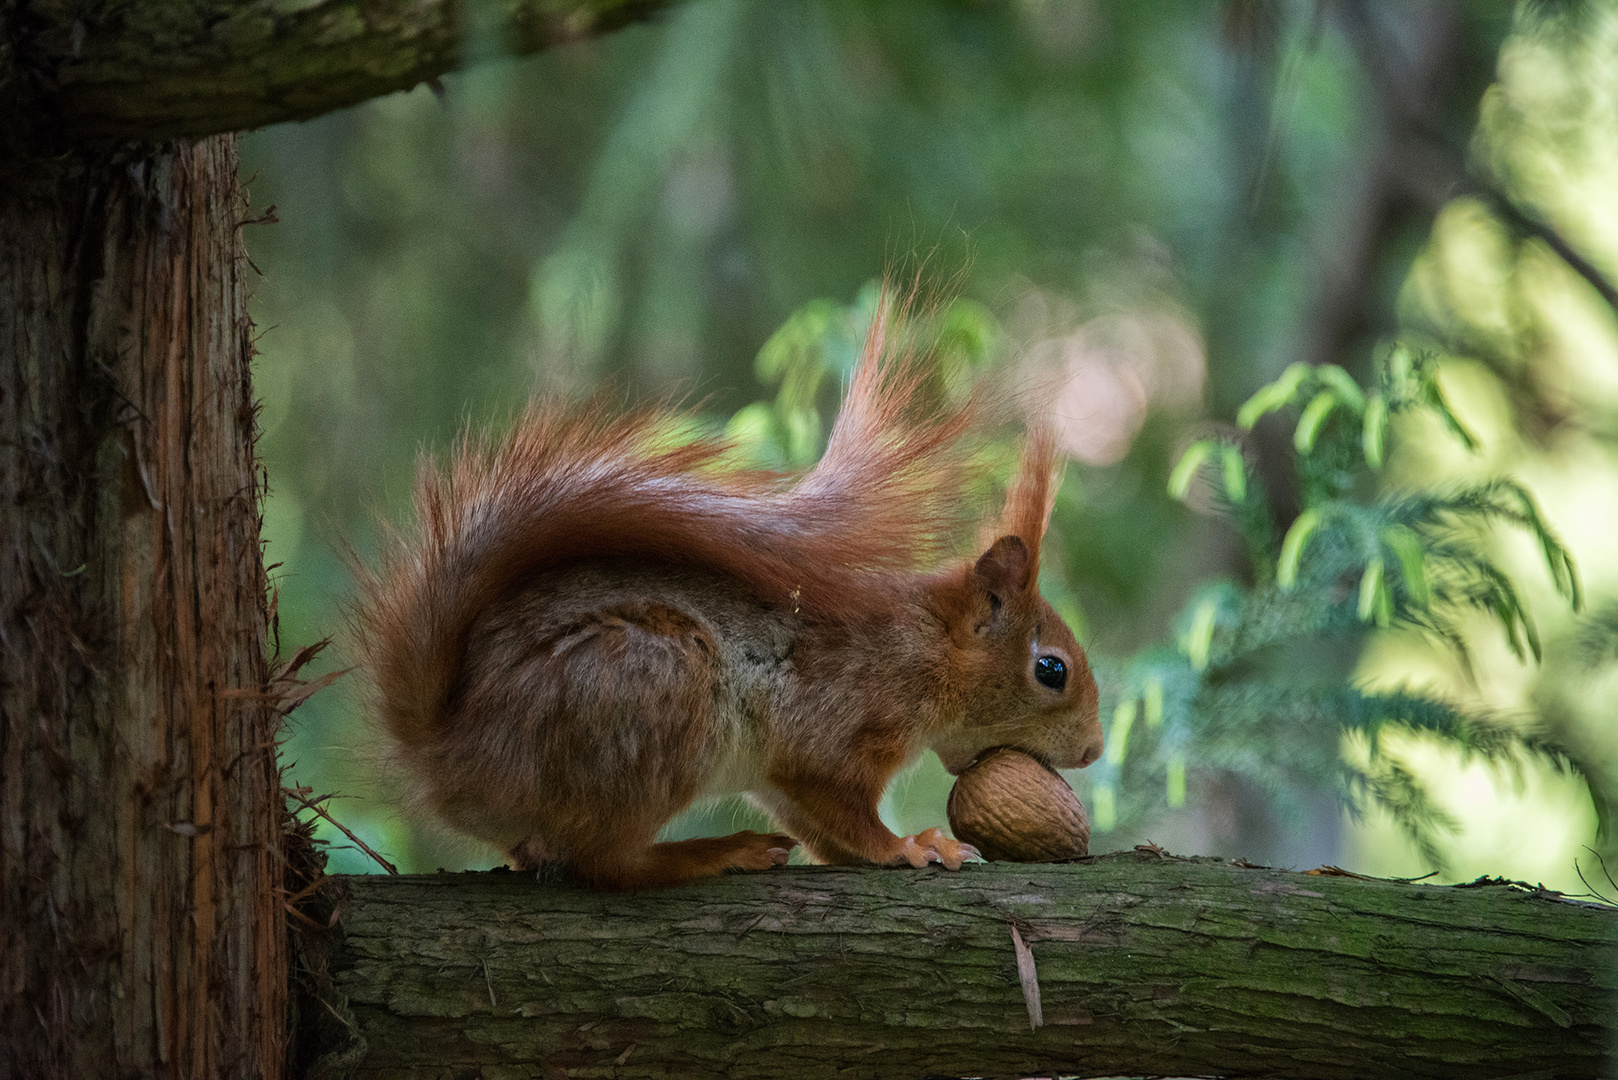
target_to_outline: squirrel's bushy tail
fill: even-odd
[[[976,510],[964,494],[973,468],[974,435],[984,426],[986,408],[978,397],[953,401],[930,385],[927,366],[909,354],[889,354],[886,315],[878,317],[821,461],[804,475],[786,475],[737,468],[723,440],[678,438],[690,416],[653,408],[614,417],[602,406],[570,409],[550,402],[531,406],[508,438],[497,443],[465,436],[444,469],[426,462],[417,477],[415,531],[391,537],[379,569],[362,572],[355,620],[362,654],[376,687],[381,720],[406,747],[432,741],[447,721],[469,633],[480,613],[538,573],[589,561],[616,559],[651,565],[698,567],[732,577],[766,600],[789,603],[810,614],[843,617],[886,608],[895,574],[926,569],[968,537]]]

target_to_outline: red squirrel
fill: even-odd
[[[976,850],[934,829],[899,838],[878,817],[878,802],[893,775],[929,747],[955,775],[989,747],[1016,746],[1061,769],[1089,765],[1103,751],[1096,686],[1083,650],[1036,586],[1040,548],[1055,491],[1056,455],[1048,430],[1029,435],[993,542],[974,559],[944,558],[969,526],[962,492],[975,471],[971,441],[985,423],[980,400],[951,403],[931,393],[922,364],[887,347],[888,316],[877,316],[821,461],[796,477],[736,468],[722,440],[670,441],[681,417],[655,408],[615,417],[600,409],[534,405],[504,442],[463,441],[446,469],[424,465],[417,484],[415,533],[394,537],[378,571],[363,573],[355,622],[381,720],[416,796],[453,828],[499,847],[519,869],[554,863],[599,889],[634,889],[783,864],[798,842],[821,863],[960,867]],[[786,831],[656,843],[658,829],[697,798],[746,791]]]

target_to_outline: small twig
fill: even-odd
[[[1603,904],[1618,906],[1618,900],[1610,899],[1604,895],[1588,881],[1576,858],[1574,864],[1576,872],[1588,890],[1587,894]],[[1585,846],[1585,850],[1589,851],[1597,860],[1601,867],[1604,875],[1615,890],[1618,890],[1618,882],[1614,882],[1612,875],[1608,869],[1601,854],[1592,848]]]
[[[307,897],[317,890],[330,879],[329,875],[323,874],[295,893],[286,896],[286,902],[295,904]]]
[[[397,876],[400,872],[395,865],[380,855],[345,826],[340,823],[315,801],[312,801],[293,789],[283,789],[288,796],[296,800],[306,808],[314,812],[339,830],[390,874]],[[323,796],[322,799],[328,799],[332,796]]]
[[[277,206],[272,204],[267,207],[263,213],[255,217],[244,218],[237,222],[237,229],[248,225],[269,224],[275,224],[281,221],[276,215]]]
[[[1548,1018],[1560,1028],[1567,1029],[1572,1028],[1572,1018],[1568,1012],[1545,997],[1542,993],[1514,980],[1501,975],[1493,975],[1490,980],[1512,996]]]
[[[1321,876],[1344,877],[1367,881],[1383,881],[1407,884],[1414,884],[1436,876],[1440,872],[1436,870],[1414,877],[1394,877],[1386,878],[1364,875],[1348,871],[1337,866],[1327,864],[1311,870],[1303,871],[1306,876]]]
[[[1591,853],[1597,860],[1605,877],[1614,890],[1618,892],[1618,881],[1615,881],[1613,876],[1606,864],[1603,855],[1597,850],[1584,844],[1585,849]]]
[[[1443,134],[1433,116],[1429,99],[1412,97],[1410,80],[1398,78],[1386,62],[1389,51],[1373,29],[1364,5],[1354,4],[1346,8],[1349,38],[1366,71],[1370,74],[1388,124],[1427,150],[1431,166],[1437,166],[1436,183],[1423,194],[1440,204],[1456,193],[1475,195],[1487,204],[1510,230],[1541,240],[1571,269],[1585,280],[1614,310],[1618,310],[1618,290],[1599,269],[1578,253],[1560,232],[1520,207],[1490,175],[1479,175],[1480,170],[1467,168],[1465,153]]]
[[[321,1003],[332,1016],[342,1023],[349,1032],[355,1033],[357,1030],[351,1018],[346,1018],[331,1004],[322,997],[316,995],[316,999]]]
[[[1015,922],[1010,924],[1010,933],[1014,949],[1019,980],[1026,1004],[1031,1030],[1036,1030],[1044,1025],[1040,989],[1034,959]]]
[[[304,913],[300,911],[289,902],[283,900],[283,906],[287,913],[306,924],[309,927],[316,930],[321,930],[326,929],[317,922]]]

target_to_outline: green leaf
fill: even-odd
[[[1294,444],[1299,453],[1308,454],[1312,452],[1320,430],[1325,421],[1340,401],[1333,390],[1326,389],[1318,392],[1304,409],[1295,431]]]
[[[761,346],[755,361],[756,375],[768,385],[782,380],[795,370],[810,367],[818,369],[823,363],[824,340],[833,332],[841,316],[841,309],[831,300],[817,299],[809,302],[794,312],[780,328]]]
[[[1421,537],[1410,529],[1400,526],[1395,526],[1382,531],[1382,538],[1387,547],[1393,551],[1399,562],[1406,590],[1413,604],[1422,608],[1430,607],[1432,595],[1425,569],[1425,560]]]
[[[1211,454],[1216,444],[1213,440],[1201,440],[1191,445],[1185,452],[1171,473],[1168,483],[1168,493],[1175,499],[1184,500],[1188,494],[1190,486],[1198,470]]]
[[[1362,576],[1359,592],[1357,615],[1361,621],[1371,621],[1377,612],[1377,602],[1383,587],[1384,565],[1382,557],[1375,557],[1367,566]]]
[[[1423,389],[1423,397],[1426,404],[1437,412],[1447,429],[1461,441],[1469,451],[1476,451],[1480,445],[1477,439],[1462,425],[1449,406],[1443,394],[1435,375],[1430,375],[1425,381]]]
[[[755,456],[760,456],[762,448],[774,445],[776,430],[774,411],[768,403],[754,402],[737,411],[729,420],[725,430],[726,438]]]
[[[1222,448],[1223,472],[1227,498],[1233,505],[1243,503],[1247,496],[1246,462],[1239,448],[1230,444],[1224,444]]]
[[[1108,832],[1116,825],[1116,797],[1114,788],[1109,784],[1098,784],[1092,791],[1092,823],[1096,832]]]
[[[1218,607],[1216,600],[1209,598],[1202,601],[1195,612],[1183,645],[1184,651],[1195,671],[1204,671],[1208,666],[1211,650],[1212,638],[1217,619]]]
[[[1285,370],[1279,379],[1261,388],[1240,408],[1237,418],[1238,425],[1244,429],[1250,430],[1262,416],[1285,406],[1291,401],[1309,370],[1309,366],[1301,363],[1294,363]]]
[[[1367,403],[1366,396],[1360,386],[1347,371],[1335,364],[1325,364],[1316,368],[1315,372],[1320,381],[1334,391],[1341,402],[1358,414],[1363,412]]]
[[[785,428],[787,457],[794,465],[810,465],[819,454],[822,428],[822,422],[819,412],[809,408],[787,409],[781,419]]]
[[[1143,708],[1145,721],[1149,730],[1157,728],[1162,725],[1164,708],[1163,680],[1156,676],[1151,676],[1145,680],[1143,695]]]
[[[1289,590],[1296,586],[1302,554],[1308,540],[1320,523],[1320,513],[1312,507],[1301,512],[1289,528],[1283,540],[1277,568],[1277,584],[1284,590]]]
[[[1106,740],[1107,744],[1106,760],[1115,767],[1122,764],[1127,754],[1129,734],[1136,717],[1138,704],[1136,698],[1130,698],[1120,702],[1115,710]]]
[[[1568,599],[1574,612],[1583,608],[1582,591],[1576,568],[1569,553],[1544,522],[1537,505],[1529,492],[1519,484],[1507,481],[1504,486],[1514,494],[1520,506],[1523,523],[1532,531],[1539,542],[1548,568],[1559,593]]]
[[[939,322],[936,334],[938,352],[949,362],[958,358],[968,368],[982,367],[994,353],[1000,333],[999,323],[989,308],[980,303],[964,298],[957,298],[948,305]]]
[[[1385,431],[1387,412],[1386,398],[1379,394],[1375,394],[1367,401],[1363,416],[1362,435],[1362,445],[1366,462],[1373,469],[1380,469],[1383,463]]]
[[[1411,377],[1414,365],[1412,352],[1407,345],[1397,344],[1390,354],[1386,363],[1389,382],[1396,387],[1402,387]]]
[[[1166,801],[1171,808],[1181,808],[1186,802],[1186,760],[1180,756],[1175,756],[1169,760],[1167,767],[1166,786]]]

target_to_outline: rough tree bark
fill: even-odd
[[[266,611],[252,442],[254,417],[240,227],[246,213],[232,134],[184,144],[158,142],[312,115],[435,76],[472,53],[465,4],[335,0],[302,4],[157,1],[75,4],[0,0],[0,1077],[280,1077],[287,1044],[287,978],[281,848],[283,824],[265,660]],[[660,5],[607,0],[532,0],[476,9],[489,49],[524,51],[613,27]]]
[[[313,1076],[402,1077],[840,1077],[1083,1075],[1279,1075],[1297,1078],[1595,1076],[1603,1069],[1618,991],[1613,949],[1618,911],[1507,883],[1448,888],[1280,871],[1142,852],[1101,857],[1081,866],[975,866],[958,873],[806,868],[740,876],[634,897],[596,894],[514,873],[345,878],[335,883],[336,929],[310,953],[318,979],[303,1037],[321,1052]]]
[[[0,822],[0,1077],[278,1075],[283,1051],[285,947],[277,861],[281,826],[271,716],[258,697],[265,686],[265,580],[260,553],[249,358],[235,142],[228,136],[187,147],[59,156],[30,177],[0,186]]]
[[[63,9],[50,19],[28,22],[27,63],[51,79],[50,108],[59,127],[76,139],[153,139],[207,135],[308,118],[433,79],[469,61],[496,56],[516,56],[617,29],[666,8],[673,0],[502,0],[482,5],[456,0],[326,0],[292,4],[277,0],[145,0],[137,3],[103,5],[96,16]]]

